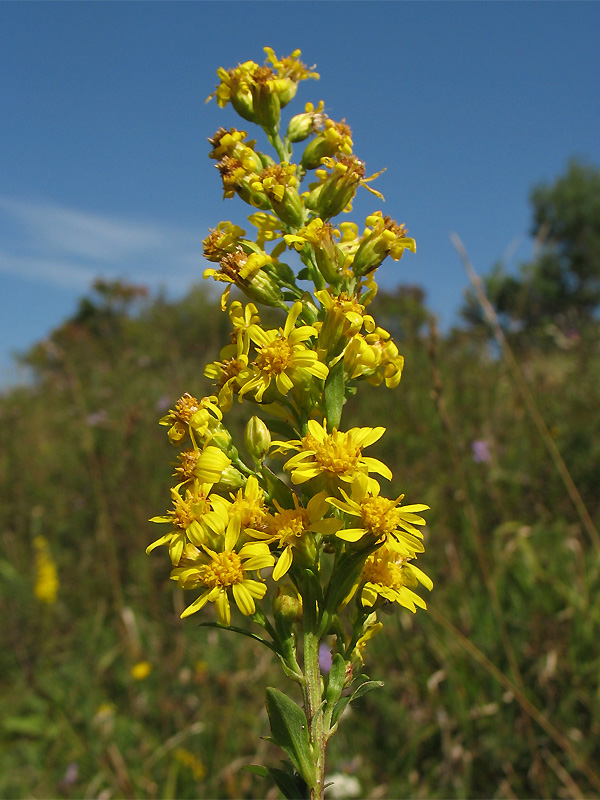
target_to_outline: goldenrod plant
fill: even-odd
[[[375,272],[387,256],[397,261],[417,247],[405,228],[378,210],[368,216],[362,234],[354,222],[331,220],[349,210],[361,185],[381,200],[354,149],[349,125],[329,119],[322,101],[291,117],[284,136],[280,135],[281,110],[293,99],[300,81],[320,76],[299,60],[300,50],[280,59],[267,47],[264,66],[249,60],[230,70],[218,69],[219,83],[213,96],[221,108],[231,104],[239,116],[264,132],[273,153],[262,152],[244,130],[220,128],[209,140],[227,199],[238,196],[252,208],[248,220],[255,237],[229,221],[219,222],[204,241],[204,256],[212,265],[203,275],[224,284],[221,306],[231,321],[231,338],[204,373],[214,384],[214,394],[199,399],[186,392],[160,422],[179,451],[169,512],[150,520],[168,528],[146,551],[166,545],[172,565],[171,578],[195,596],[180,616],[189,617],[214,603],[216,618],[201,623],[251,637],[274,652],[287,676],[301,688],[303,707],[274,687],[265,690],[272,740],[287,756],[282,769],[252,765],[253,772],[272,778],[286,798],[324,797],[326,746],[349,702],[383,683],[370,680],[363,671],[368,641],[383,628],[377,612],[397,604],[413,612],[426,606],[416,587],[432,588],[432,581],[414,562],[423,549],[424,504],[403,504],[404,495],[381,488],[380,481],[394,480],[388,465],[366,453],[385,433],[384,426],[343,428],[343,407],[363,382],[395,389],[400,382],[404,361],[391,337],[367,311],[376,291]],[[249,409],[242,452],[224,420],[235,402]],[[279,327],[267,327],[261,306],[281,315]],[[320,666],[324,646],[331,651],[330,665]],[[305,143],[302,154],[293,161],[294,145]],[[285,261],[299,261],[303,264],[297,272]],[[243,299],[229,296],[235,287]],[[251,625],[235,617],[239,612]]]

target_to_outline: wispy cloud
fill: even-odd
[[[60,260],[56,261],[51,258],[38,258],[31,256],[21,256],[0,252],[0,273],[27,280],[80,291],[86,290],[97,276],[98,272],[82,265],[72,264]]]
[[[27,280],[78,290],[86,289],[96,276],[119,277],[153,287],[162,286],[179,293],[202,276],[202,233],[158,223],[113,217],[49,203],[32,202],[0,195],[0,272]]]

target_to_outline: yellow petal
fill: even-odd
[[[230,626],[231,616],[229,600],[225,590],[221,590],[215,601],[215,605],[218,622],[223,625]]]
[[[236,604],[244,616],[248,616],[254,613],[256,609],[253,597],[243,583],[233,584],[233,593]]]
[[[292,565],[293,560],[292,549],[289,545],[280,556],[274,569],[272,574],[273,580],[277,581],[287,573]]]

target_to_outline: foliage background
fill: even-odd
[[[278,756],[261,737],[268,733],[263,687],[283,684],[276,664],[251,641],[178,620],[184,603],[161,553],[143,553],[155,533],[146,519],[166,509],[173,453],[157,420],[182,392],[209,393],[202,365],[215,358],[228,332],[227,318],[201,286],[176,303],[122,284],[100,283],[72,318],[24,356],[34,375],[30,385],[12,389],[0,397],[0,596],[2,620],[0,655],[0,797],[264,798],[265,783],[240,767]],[[386,425],[388,433],[372,452],[392,466],[394,491],[430,505],[424,566],[436,584],[426,613],[394,612],[367,654],[369,676],[385,681],[385,688],[358,701],[329,747],[329,771],[357,776],[363,797],[586,797],[600,793],[599,609],[600,560],[598,542],[590,540],[506,363],[479,326],[438,336],[419,289],[405,287],[378,296],[373,313],[397,340],[406,358],[405,374],[397,391],[365,388],[347,409],[344,424]],[[540,344],[520,339],[519,362],[526,382],[593,520],[600,519],[599,369],[597,327],[582,337]],[[33,537],[45,535],[58,568],[60,588],[55,605],[42,604],[34,595]],[[137,680],[130,670],[141,661],[152,665],[147,677]]]

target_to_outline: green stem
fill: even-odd
[[[324,794],[325,762],[326,734],[323,715],[322,688],[322,683],[319,660],[319,648],[320,638],[317,632],[318,622],[316,610],[316,603],[311,588],[307,587],[305,599],[303,619],[304,629],[304,674],[305,678],[304,695],[305,712],[309,726],[310,742],[315,764],[314,779],[313,784],[310,788],[310,800],[323,800]]]
[[[282,163],[289,163],[289,155],[283,141],[277,132],[265,130],[268,140],[276,151],[279,158]]]

